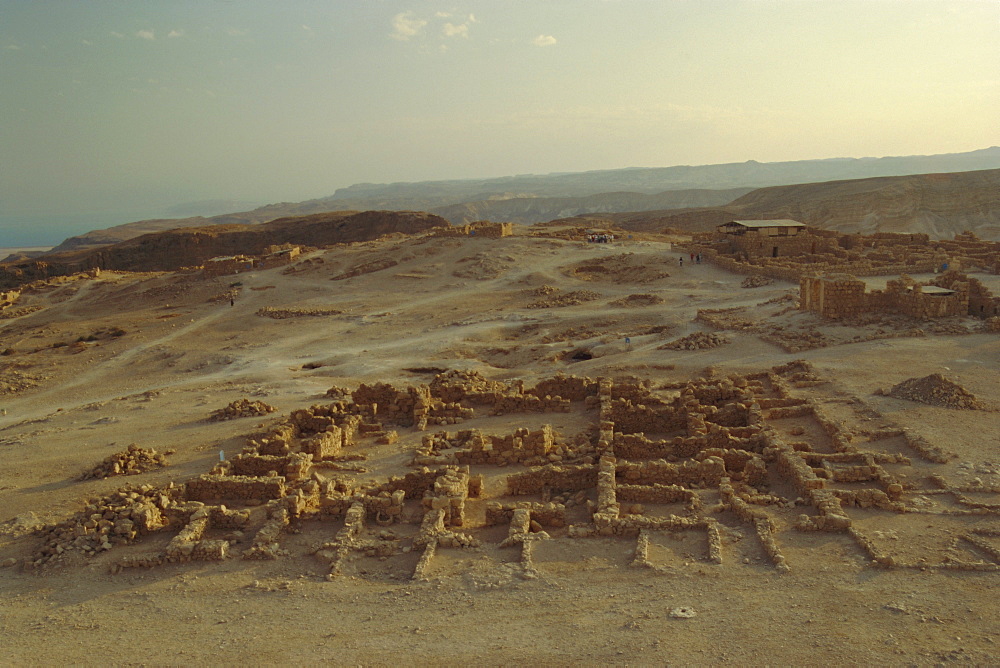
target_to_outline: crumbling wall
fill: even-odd
[[[818,313],[825,318],[851,318],[861,314],[865,309],[865,283],[851,276],[840,274],[832,276],[803,276],[800,282],[800,308]]]
[[[227,499],[231,500],[254,501],[277,499],[285,495],[286,491],[286,479],[281,476],[251,477],[247,476],[233,476],[204,474],[195,479],[188,481],[185,485],[185,496],[188,500],[199,501],[209,501]]]

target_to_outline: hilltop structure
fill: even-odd
[[[952,240],[931,241],[927,234],[906,234],[878,233],[873,235],[845,234],[809,227],[792,220],[758,221],[744,221],[734,220],[717,227],[715,232],[695,235],[691,249],[724,269],[738,273],[763,276],[797,282],[804,276],[823,274],[848,274],[854,276],[882,276],[938,272],[976,268],[993,273],[1000,273],[1000,242],[983,241],[970,232],[958,235]],[[988,310],[984,304],[983,315]]]
[[[806,233],[807,228],[805,224],[793,220],[784,219],[780,220],[735,220],[719,226],[716,229],[730,241],[730,252],[748,257],[775,257],[798,254],[806,252],[816,252],[816,240]]]

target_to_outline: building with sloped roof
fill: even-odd
[[[747,257],[776,257],[816,252],[817,238],[809,234],[806,224],[788,219],[778,220],[734,220],[718,226],[717,230],[730,245],[729,252]]]

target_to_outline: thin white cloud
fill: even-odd
[[[8,50],[21,50],[20,46],[16,44],[9,44],[4,47],[4,48]]]
[[[176,38],[181,37],[185,34],[183,30],[174,29],[169,32],[167,36],[169,38]]]
[[[414,16],[412,10],[395,15],[392,20],[393,30],[391,37],[398,40],[404,41],[419,34],[422,29],[427,25],[427,21]]]
[[[125,37],[125,35],[119,32],[113,31],[109,33],[114,37],[121,39]]]
[[[449,18],[453,15],[449,12],[443,11],[439,11],[434,15],[438,18]]]
[[[453,24],[449,22],[446,22],[443,27],[443,34],[447,37],[461,37],[468,38],[469,25],[467,23],[457,24]]]
[[[232,36],[245,36],[247,33],[247,31],[232,27],[226,29],[227,35]]]
[[[141,30],[136,32],[136,36],[143,39],[150,40],[155,40],[155,32],[152,30]]]
[[[542,47],[554,45],[558,42],[555,37],[551,35],[540,34],[534,39],[532,43],[537,46]]]
[[[90,46],[93,45],[93,42],[86,39],[82,39],[81,42],[84,45]]]

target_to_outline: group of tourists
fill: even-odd
[[[701,253],[691,253],[689,256],[689,260],[697,264],[701,264],[703,257]],[[679,266],[683,267],[684,257],[680,255],[679,260]]]
[[[609,243],[614,242],[615,238],[613,234],[607,233],[591,233],[593,234],[588,234],[587,239],[589,243]]]

